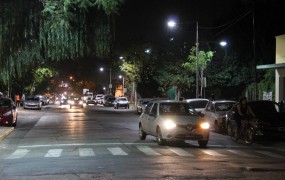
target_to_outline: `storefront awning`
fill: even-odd
[[[275,64],[261,65],[256,66],[256,69],[280,69],[284,68],[285,70],[285,63],[281,63],[279,64]]]

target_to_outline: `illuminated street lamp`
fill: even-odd
[[[110,67],[109,72],[109,94],[111,94],[112,90],[111,92],[112,88],[112,72],[111,74],[112,70]],[[104,70],[104,68],[102,67],[99,69],[102,73]]]

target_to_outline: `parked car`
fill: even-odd
[[[168,140],[171,141],[197,140],[199,145],[204,148],[207,144],[209,139],[209,123],[201,116],[195,110],[189,103],[181,101],[161,100],[155,100],[148,103],[145,110],[142,114],[139,119],[139,136],[141,140],[145,140],[147,135],[155,136],[159,145],[164,145]]]
[[[106,100],[105,100],[103,105],[106,106],[113,106],[114,102],[116,99],[115,97],[107,97]]]
[[[127,98],[125,97],[119,97],[117,98],[116,98],[113,104],[114,104],[114,108],[117,109],[120,107],[124,107],[125,109],[129,108],[129,102]]]
[[[100,104],[101,100],[104,95],[105,94],[97,94],[95,97],[95,102],[96,104]]]
[[[185,101],[189,103],[195,110],[196,111],[200,113],[204,110],[209,100],[207,99],[199,98],[195,98],[193,99],[186,99]]]
[[[95,97],[88,97],[86,101],[86,103],[87,105],[92,104],[94,104],[95,106],[96,102]]]
[[[83,108],[84,107],[83,102],[83,100],[79,97],[75,97],[77,96],[73,97],[70,97],[68,101],[69,106],[70,104],[70,109],[73,107],[79,107]]]
[[[0,99],[0,124],[3,126],[11,126],[16,127],[17,121],[17,109],[15,104],[12,99],[8,98],[2,97]]]
[[[138,103],[137,104],[137,109],[136,107],[137,111],[137,115],[138,113],[139,115],[143,113],[141,112],[143,112],[145,108],[148,103],[149,102],[153,99],[150,98],[142,98],[144,99],[139,99]]]
[[[264,100],[261,100],[257,101],[249,101],[248,104],[250,106],[256,117],[256,118],[252,119],[251,122],[251,128],[252,138],[255,139],[259,137],[274,137],[285,136],[285,112],[284,107],[280,106],[278,103],[271,101]],[[226,116],[226,120],[228,132],[230,135],[232,132],[232,124],[235,123],[238,116],[237,106],[235,105],[227,112]]]
[[[40,101],[39,97],[28,97],[24,102],[24,109],[36,109],[41,110],[42,106],[42,102]]]
[[[217,100],[215,101],[209,101],[206,106],[206,107],[202,112],[202,114],[204,114],[205,119],[209,122],[210,126],[214,128],[215,132],[217,132],[219,133],[226,130],[226,114],[236,103],[236,101],[228,100]]]
[[[113,105],[114,100],[116,99],[115,96],[111,95],[104,95],[102,98],[102,103],[104,106],[108,106]],[[112,99],[107,99],[110,98]],[[106,101],[109,100],[108,102]]]

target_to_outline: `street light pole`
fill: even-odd
[[[198,82],[199,74],[198,67],[198,63],[199,47],[199,41],[198,36],[199,38],[198,33],[199,29],[198,22],[197,20],[196,27],[196,98],[197,98],[199,97],[198,93],[199,95],[199,89],[198,85],[199,86]]]
[[[110,67],[110,77],[109,88],[109,92],[110,96],[112,93],[111,92],[112,88],[112,84],[111,80],[112,74],[111,73],[112,69]]]

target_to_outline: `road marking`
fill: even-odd
[[[249,157],[259,157],[257,156],[245,153],[239,150],[226,150],[232,153],[240,156]]]
[[[285,157],[278,154],[267,151],[255,151],[261,154],[266,155],[273,158],[283,158],[281,159],[285,158]]]
[[[227,156],[225,155],[220,153],[213,150],[202,150],[203,152],[209,155],[214,156],[221,156],[219,157],[223,156]]]
[[[111,154],[114,155],[129,155],[120,148],[118,147],[115,148],[107,148],[109,152],[110,151]]]
[[[86,156],[84,157],[89,156],[95,156],[95,154],[92,148],[79,148],[79,155],[82,156]]]
[[[44,157],[49,157],[47,158],[52,157],[60,157],[62,152],[62,149],[50,149]]]
[[[191,154],[183,149],[179,148],[171,147],[169,149],[176,154],[180,156],[193,156],[195,155]]]
[[[55,144],[39,145],[23,146],[17,146],[20,148],[30,148],[47,147],[53,147],[66,146],[64,147],[71,146],[98,146],[115,145],[157,145],[157,143],[75,143],[71,144]]]
[[[142,152],[147,155],[153,155],[151,156],[156,155],[161,155],[161,154],[155,151],[151,148],[147,146],[137,146],[138,149]]]
[[[5,159],[18,159],[23,157],[30,151],[26,149],[18,149],[8,157]]]

